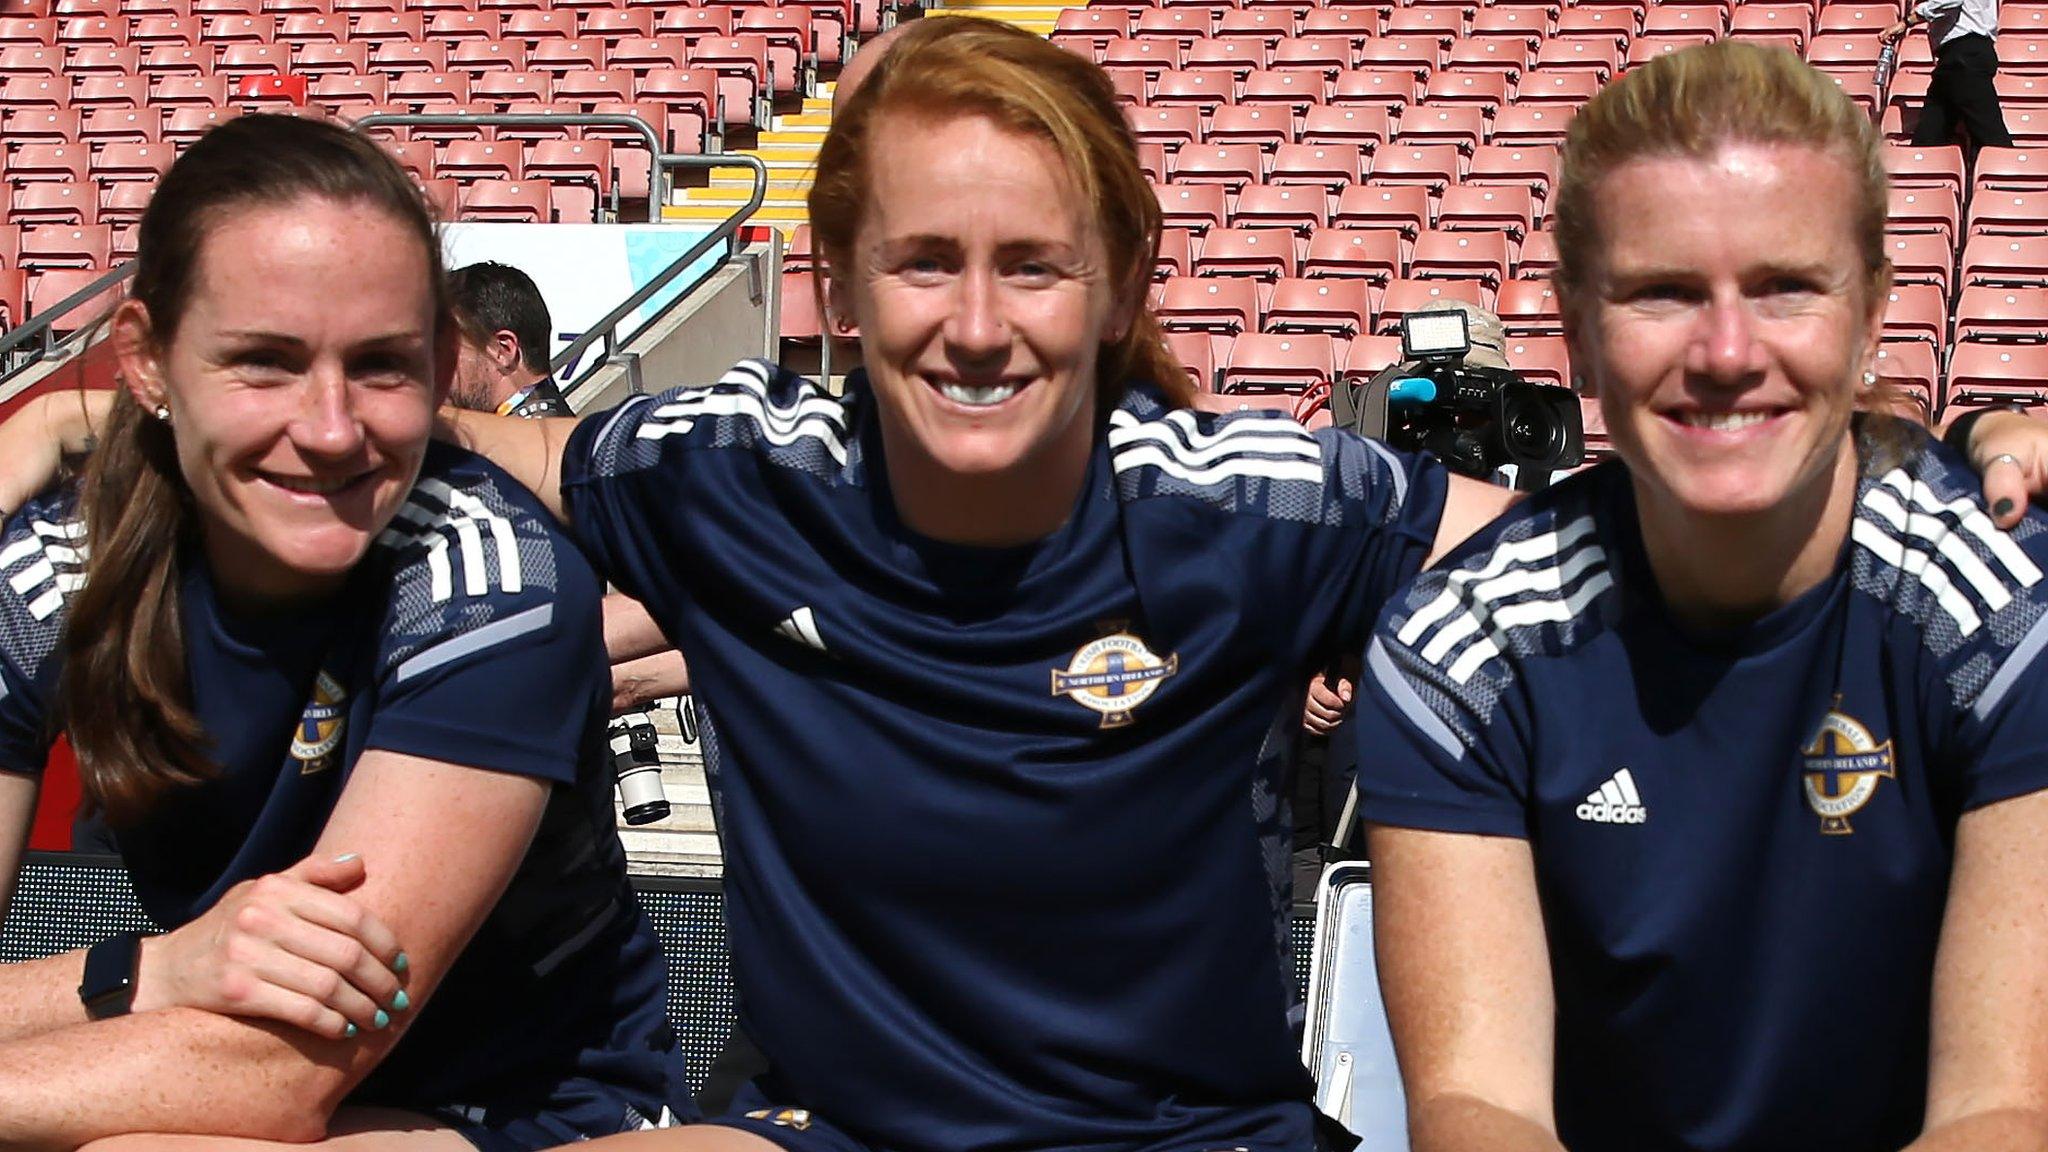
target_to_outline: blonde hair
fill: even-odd
[[[1706,158],[1729,142],[1805,145],[1838,156],[1860,180],[1854,231],[1872,290],[1884,286],[1889,269],[1883,238],[1887,214],[1887,180],[1877,133],[1867,115],[1830,79],[1783,48],[1724,39],[1657,57],[1605,88],[1582,108],[1571,124],[1550,209],[1555,225],[1559,262],[1553,277],[1562,305],[1568,309],[1593,287],[1601,244],[1592,198],[1601,181],[1614,169],[1635,158],[1672,155]]]
[[[937,119],[979,114],[1008,129],[1045,141],[1060,158],[1078,200],[1090,204],[1107,252],[1110,289],[1117,299],[1134,305],[1134,319],[1121,340],[1104,345],[1098,366],[1097,413],[1107,415],[1133,378],[1150,382],[1177,408],[1192,402],[1192,383],[1163,340],[1147,291],[1159,244],[1161,216],[1156,194],[1138,164],[1134,138],[1109,79],[1099,67],[1033,34],[999,22],[969,18],[928,18],[900,31],[876,67],[837,109],[820,153],[808,204],[815,241],[829,269],[850,270],[853,246],[872,188],[869,166],[875,125],[886,117]]]

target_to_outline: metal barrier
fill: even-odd
[[[80,329],[65,329],[61,339],[58,322],[70,313],[133,275],[134,261],[129,261],[118,266],[81,289],[0,336],[0,385],[34,365],[55,357],[59,350],[79,337]]]

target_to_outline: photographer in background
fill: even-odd
[[[488,260],[449,273],[450,294],[460,330],[455,378],[448,402],[463,409],[528,418],[574,415],[549,375],[552,319],[536,283],[520,269]],[[649,715],[658,701],[689,693],[688,671],[680,652],[675,651],[639,603],[617,592],[609,592],[603,602],[606,645],[611,664],[614,717],[606,731],[607,751],[617,772],[628,824],[650,823],[665,817],[670,809],[659,781],[656,731]]]
[[[551,317],[544,299],[532,279],[523,271],[505,264],[488,261],[470,265],[449,274],[450,290],[461,328],[456,377],[449,402],[470,410],[525,417],[572,415],[550,376]]]

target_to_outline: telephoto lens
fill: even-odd
[[[625,820],[628,825],[640,826],[667,818],[671,810],[661,778],[655,727],[644,711],[613,719],[608,728],[608,741]]]

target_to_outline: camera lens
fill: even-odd
[[[1513,459],[1535,461],[1549,460],[1560,451],[1562,431],[1542,404],[1525,397],[1517,397],[1508,404],[1501,421],[1503,441]]]

